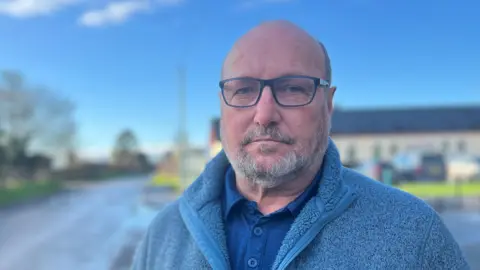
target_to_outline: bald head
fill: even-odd
[[[307,32],[290,22],[282,20],[276,20],[263,23],[249,31],[236,42],[226,58],[222,70],[222,79],[245,76],[249,76],[261,78],[271,78],[286,75],[305,75],[319,77],[331,81],[331,70],[329,58],[325,48],[322,44],[309,35]]]
[[[333,97],[336,88],[315,85],[315,77],[330,81],[329,60],[323,45],[298,26],[286,21],[271,21],[262,24],[249,31],[236,42],[225,60],[222,72],[222,79],[233,79],[219,83],[222,89],[218,96],[224,101],[221,105],[221,137],[225,151],[236,173],[237,179],[247,179],[250,187],[256,185],[266,188],[278,187],[291,182],[305,181],[310,182],[313,177],[309,172],[316,172],[319,168],[328,143],[328,139]],[[274,80],[262,85],[257,79]],[[272,142],[262,142],[266,137],[272,138]]]

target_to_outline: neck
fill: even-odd
[[[236,185],[239,192],[246,198],[251,201],[255,201],[260,212],[265,215],[272,213],[283,208],[296,199],[312,182],[322,163],[321,161],[320,164],[304,170],[296,178],[291,181],[287,181],[281,185],[271,188],[266,188],[257,184],[253,184],[248,180],[236,174]]]

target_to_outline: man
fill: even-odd
[[[331,86],[331,66],[325,48],[303,30],[285,20],[262,23],[238,40],[225,60],[220,84],[221,114],[221,138],[224,150],[207,165],[204,171],[180,198],[161,211],[151,225],[136,254],[133,269],[143,270],[166,269],[449,269],[468,269],[458,245],[435,211],[422,201],[406,193],[379,183],[342,166],[338,152],[329,134],[335,88]]]

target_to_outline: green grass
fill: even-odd
[[[0,207],[10,205],[32,199],[39,198],[55,193],[61,189],[61,184],[56,181],[45,181],[36,183],[32,182],[25,182],[14,188],[0,188]]]
[[[468,183],[461,183],[456,185],[449,183],[410,183],[398,185],[397,188],[401,189],[414,195],[418,197],[443,197],[466,196],[480,196],[480,182],[472,182]]]
[[[179,177],[177,176],[164,175],[160,174],[157,174],[153,176],[153,177],[150,184],[157,186],[164,186],[173,188],[176,191],[180,191],[182,188]]]

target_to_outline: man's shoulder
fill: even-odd
[[[440,215],[429,205],[423,200],[403,191],[376,181],[350,169],[345,169],[343,177],[346,184],[354,189],[358,196],[352,214],[357,217],[362,216],[366,230],[373,228],[379,228],[383,236],[382,247],[394,243],[398,246],[414,248],[418,260],[419,268],[426,269],[469,269],[458,244],[444,223]]]
[[[149,225],[147,231],[146,237],[150,239],[150,241],[157,242],[156,240],[163,240],[167,236],[166,231],[170,235],[181,233],[183,233],[182,229],[184,229],[183,221],[180,213],[179,206],[179,199],[176,200],[169,203],[162,207],[162,209],[154,216]]]
[[[177,224],[182,222],[182,220],[179,208],[180,202],[180,198],[178,198],[173,201],[166,204],[156,215],[152,221],[150,225],[151,230],[152,229],[163,228],[173,226],[171,225],[176,226]]]
[[[199,254],[197,249],[193,247],[191,238],[181,216],[180,210],[181,198],[176,200],[164,206],[157,214],[151,222],[142,240],[136,250],[132,269],[138,270],[161,269],[180,269],[180,264],[182,269],[193,269],[195,265],[201,269],[206,269],[206,261]],[[190,259],[183,261],[185,257]]]
[[[357,202],[372,214],[390,212],[390,218],[394,218],[396,217],[405,221],[405,218],[410,219],[423,219],[426,221],[432,218],[432,216],[437,214],[434,209],[423,200],[411,194],[394,187],[382,183],[359,173],[351,169],[345,168],[343,170],[343,179],[346,185],[352,188],[357,194]]]
[[[156,215],[150,223],[147,230],[145,237],[149,244],[150,248],[157,249],[161,247],[166,243],[171,242],[169,243],[181,241],[178,236],[181,235],[185,235],[186,231],[180,212],[179,207],[180,200],[176,198],[176,200],[169,203],[164,206]]]
[[[327,254],[331,257],[335,257],[339,249],[346,253],[352,254],[351,268],[356,268],[360,265],[373,265],[378,268],[387,269],[396,268],[419,269],[468,269],[462,255],[459,247],[443,222],[439,214],[423,200],[403,191],[376,181],[353,170],[345,168],[342,172],[343,182],[351,192],[355,193],[355,200],[345,212],[326,226],[321,238],[317,241],[319,249],[314,249],[316,254]],[[332,248],[326,248],[321,243],[337,243],[332,254],[328,254]],[[341,264],[348,263],[342,260]]]

